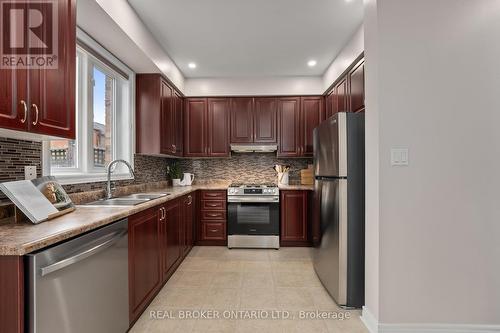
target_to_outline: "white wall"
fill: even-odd
[[[320,77],[272,77],[262,78],[196,78],[186,80],[184,94],[188,96],[247,95],[314,95],[323,93],[322,85],[322,81]]]
[[[365,104],[366,108],[365,117],[365,148],[366,152],[365,169],[366,174],[365,181],[365,207],[366,219],[365,234],[366,239],[365,250],[365,307],[363,313],[364,320],[376,321],[379,316],[379,202],[379,114],[378,96],[379,92],[378,79],[378,51],[377,0],[364,0],[365,15],[364,20],[364,28],[365,64]]]
[[[361,25],[333,61],[327,69],[323,75],[323,93],[352,63],[364,50],[364,29],[363,25]]]
[[[142,49],[144,53],[148,55],[151,60],[161,71],[167,77],[183,92],[184,86],[184,78],[180,70],[153,36],[126,0],[95,0],[127,35],[136,43],[138,47]]]
[[[379,295],[377,317],[381,324],[404,324],[396,327],[413,327],[414,332],[423,332],[417,327],[444,328],[433,324],[478,325],[498,325],[488,331],[500,331],[500,179],[499,175],[500,155],[500,65],[500,2],[496,0],[378,0],[376,11],[378,22],[367,17],[365,22],[367,71],[367,139],[378,140],[379,156],[367,153],[367,166],[379,166],[379,171],[367,172],[367,185],[379,183],[379,217],[374,207],[370,208],[374,215],[367,214],[367,226],[379,223],[379,282],[367,281],[367,288],[379,287],[379,291],[367,290],[369,298]],[[406,167],[390,167],[390,147],[409,147],[410,165]],[[373,234],[367,236],[367,253],[378,250]],[[481,326],[450,326],[454,332],[463,327],[468,332],[478,332]],[[369,95],[378,88],[378,98]],[[372,65],[379,74],[373,76]],[[378,301],[370,299],[370,307]]]

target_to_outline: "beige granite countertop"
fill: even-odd
[[[279,189],[284,190],[308,190],[313,191],[314,189],[314,185],[311,185],[291,184],[289,185],[278,185]]]
[[[36,225],[29,222],[21,223],[9,223],[0,225],[0,255],[23,255],[43,248],[86,232],[127,217],[139,212],[166,202],[198,190],[225,190],[229,187],[229,182],[209,182],[185,187],[169,187],[157,188],[147,193],[170,193],[169,196],[150,201],[133,207],[77,206],[76,210],[73,212],[50,221],[47,221]]]

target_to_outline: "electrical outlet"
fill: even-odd
[[[37,176],[37,171],[36,166],[26,166],[24,167],[25,173],[25,179],[27,180],[31,180],[36,178]]]

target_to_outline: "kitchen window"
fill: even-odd
[[[76,117],[77,121],[76,140],[52,140],[44,143],[44,175],[54,175],[62,184],[80,183],[96,181],[102,181],[106,179],[106,166],[114,159],[123,159],[133,164],[134,130],[134,73],[116,58],[82,31],[78,29],[77,34],[76,107]],[[131,179],[127,169],[118,165],[113,174],[113,179]]]

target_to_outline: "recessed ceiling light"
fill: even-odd
[[[313,67],[316,66],[317,62],[316,60],[309,60],[307,64],[309,67]]]
[[[188,64],[188,67],[192,69],[195,69],[197,67],[196,63],[192,62]]]

